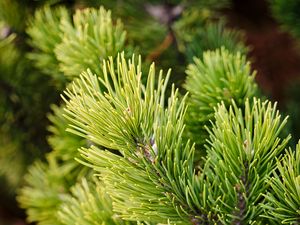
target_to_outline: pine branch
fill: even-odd
[[[105,224],[128,225],[132,223],[126,222],[121,220],[119,216],[113,213],[112,208],[112,203],[110,198],[107,194],[105,189],[103,185],[100,181],[89,182],[83,177],[82,181],[71,188],[71,195],[66,198],[60,208],[58,212],[58,216],[60,221],[64,224],[83,225],[100,225]]]
[[[286,154],[283,159],[277,161],[277,170],[273,170],[273,177],[268,180],[271,186],[271,190],[265,196],[267,200],[266,204],[262,205],[266,211],[264,216],[268,218],[273,222],[285,224],[300,224],[300,210],[299,212],[300,204],[300,143],[297,144],[295,152],[290,149]]]
[[[30,63],[26,58],[20,43],[20,37],[15,33],[8,34],[5,38],[0,37],[0,118],[1,148],[1,152],[7,155],[0,164],[1,177],[5,179],[8,187],[6,191],[10,194],[15,194],[14,192],[25,174],[26,168],[28,164],[33,162],[34,158],[40,156],[47,148],[46,142],[44,138],[46,121],[45,114],[48,109],[48,103],[53,101],[53,96],[55,92],[47,86],[47,80],[42,77],[32,68]],[[14,162],[17,164],[12,171],[11,165],[7,165],[8,162]],[[0,31],[3,28],[1,22]]]
[[[45,164],[46,163],[37,162],[30,167],[28,173],[25,177],[26,186],[21,189],[18,195],[17,199],[21,207],[26,209],[28,217],[27,218],[28,222],[38,222],[39,225],[57,224],[58,225],[63,224],[59,222],[57,215],[57,211],[62,201],[66,196],[67,185],[63,177],[63,176],[68,174],[69,171],[58,167],[56,162],[52,160],[49,165]]]
[[[98,66],[101,61],[109,56],[115,57],[119,51],[123,50],[125,46],[126,34],[123,28],[123,26],[120,20],[114,22],[111,17],[111,12],[106,10],[101,6],[99,10],[91,9],[77,10],[73,18],[73,23],[63,18],[59,29],[64,31],[62,42],[56,46],[55,53],[57,58],[60,62],[59,66],[61,71],[70,78],[77,76],[83,71],[89,68],[93,72],[101,75],[101,68]]]
[[[53,149],[52,153],[47,154],[47,163],[36,162],[30,167],[28,172],[25,177],[25,186],[20,191],[18,195],[18,200],[21,207],[26,209],[29,222],[38,222],[38,224],[63,224],[58,217],[57,213],[60,208],[60,205],[64,203],[66,196],[68,196],[70,187],[83,177],[89,177],[91,173],[89,169],[76,162],[74,158],[79,156],[78,148],[89,145],[85,140],[65,131],[68,125],[67,121],[62,115],[63,109],[53,105],[52,109],[54,113],[49,115],[49,119],[52,123],[49,128],[51,134],[48,139],[49,143]]]
[[[161,72],[159,76],[156,89],[154,79],[155,73],[154,64],[150,68],[146,87],[141,82],[141,60],[136,67],[134,58],[127,63],[123,55],[118,57],[115,68],[112,58],[104,64],[103,69],[104,78],[102,79],[91,74],[91,72],[83,73],[80,80],[76,80],[65,93],[66,109],[67,117],[71,124],[70,131],[87,139],[104,148],[118,150],[122,155],[117,155],[109,151],[102,151],[94,145],[90,149],[83,148],[81,152],[85,160],[84,164],[92,167],[98,172],[113,200],[113,207],[115,212],[120,213],[123,219],[166,223],[169,219],[171,223],[180,222],[186,222],[190,220],[188,203],[186,201],[185,191],[187,184],[187,180],[193,176],[193,151],[188,144],[182,144],[183,122],[185,110],[185,101],[178,102],[178,93],[173,87],[167,106],[165,106],[165,93],[168,77],[163,81]],[[101,92],[99,80],[105,88],[105,93]]]
[[[242,41],[243,39],[243,34],[239,31],[230,29],[225,27],[225,22],[221,20],[217,22],[205,24],[203,28],[198,30],[189,43],[187,43],[187,47],[186,54],[190,62],[193,62],[193,57],[202,58],[204,52],[208,50],[215,50],[219,48],[223,47],[233,54],[239,52],[243,55],[247,53],[248,49]]]
[[[29,56],[43,72],[58,80],[62,88],[67,80],[75,79],[64,92],[65,116],[61,107],[53,106],[54,114],[49,116],[51,136],[47,139],[53,150],[45,163],[36,162],[25,177],[25,187],[21,189],[18,199],[22,207],[27,209],[28,221],[44,225],[55,224],[108,224],[125,225],[145,223],[174,224],[265,224],[265,219],[272,223],[299,224],[300,166],[300,142],[294,154],[290,149],[282,159],[282,153],[290,138],[281,134],[287,119],[282,119],[274,104],[252,98],[258,93],[254,79],[255,73],[251,72],[250,65],[242,54],[248,49],[238,41],[239,34],[224,28],[223,23],[210,25],[204,29],[193,29],[211,16],[206,8],[186,10],[176,0],[166,3],[170,8],[166,20],[163,14],[158,17],[164,24],[153,28],[153,24],[157,24],[152,18],[127,24],[140,24],[146,31],[141,34],[138,25],[128,39],[121,22],[112,20],[110,11],[93,9],[77,10],[72,20],[65,8],[44,8],[36,13],[27,31],[31,37],[34,50]],[[128,47],[127,39],[130,43],[144,42],[146,35],[150,40],[145,41],[146,47],[150,42],[150,48],[143,49],[143,54],[148,54],[156,42],[169,30],[172,34],[158,50],[159,55],[176,39],[180,51],[185,51],[184,45],[194,37],[188,57],[209,48],[224,47],[197,57],[187,70],[188,77],[185,87],[191,93],[181,98],[173,85],[167,98],[169,73],[164,77],[162,70],[157,77],[154,64],[150,66],[147,78],[143,85],[144,69],[140,58],[126,61],[125,53],[117,55],[120,50]],[[12,75],[13,66],[19,57],[18,52],[12,51],[7,59],[0,54],[0,69]],[[197,147],[206,147],[207,154],[199,165],[194,165],[194,147],[186,137],[196,140]],[[0,41],[0,49],[9,50],[14,39],[13,34]],[[132,4],[127,6],[135,12],[144,4],[136,0],[130,0]],[[187,6],[210,5],[214,0],[203,2],[186,2]],[[10,146],[5,138],[0,140],[11,153],[19,144]],[[178,5],[181,12],[174,16],[172,12]],[[94,172],[98,176],[96,181],[90,176]],[[142,9],[139,13],[142,19],[145,13]],[[103,61],[103,67],[99,67],[99,61]],[[187,29],[179,29],[188,24]],[[178,15],[180,20],[174,22]],[[153,36],[154,30],[159,31]]]
[[[101,71],[97,64],[109,56],[116,56],[117,52],[123,50],[125,46],[126,33],[123,29],[122,23],[117,19],[116,24],[111,18],[111,12],[105,10],[102,6],[99,10],[91,9],[77,10],[71,21],[66,8],[60,7],[53,9],[47,6],[37,11],[27,30],[31,38],[30,44],[36,51],[29,54],[29,58],[33,60],[37,68],[54,78],[55,84],[58,88],[62,88],[67,80],[71,80],[74,76],[78,76],[82,71],[89,68],[94,72],[100,73]]]
[[[53,76],[56,86],[62,88],[65,81],[65,78],[58,68],[59,62],[54,52],[55,47],[62,41],[64,30],[60,29],[60,21],[63,19],[68,21],[70,20],[69,15],[67,9],[63,7],[51,8],[48,5],[36,11],[34,16],[29,23],[26,31],[31,38],[29,44],[33,47],[34,51],[27,54],[29,58],[34,61],[36,67],[46,74]]]
[[[63,117],[64,109],[63,111],[64,105],[60,106],[52,105],[51,108],[53,113],[48,115],[48,118],[51,123],[47,130],[52,134],[48,138],[48,142],[52,149],[55,155],[56,155],[62,160],[66,163],[69,162],[73,162],[74,158],[79,157],[78,149],[83,146],[89,146],[85,139],[81,138],[66,131],[68,127],[68,121]]]
[[[281,121],[281,117],[279,113],[276,109],[276,103],[273,107],[268,101],[262,103],[258,100],[254,99],[252,104],[247,99],[244,110],[238,108],[235,103],[227,111],[225,104],[220,105],[215,115],[215,123],[210,131],[210,139],[207,148],[208,154],[206,164],[208,181],[213,190],[218,189],[209,193],[207,199],[213,200],[211,205],[223,224],[251,224],[261,221],[259,217],[262,213],[262,208],[258,205],[264,202],[263,194],[267,192],[267,187],[266,182],[270,177],[271,173],[276,167],[276,157],[279,157],[291,136],[281,139],[280,134],[288,119]]]
[[[194,141],[200,146],[204,144],[207,137],[207,132],[203,126],[210,126],[209,120],[214,120],[214,109],[222,100],[226,107],[230,106],[233,99],[238,106],[243,106],[247,98],[251,98],[257,94],[257,87],[254,80],[255,72],[251,72],[250,63],[246,61],[246,57],[238,53],[231,53],[224,48],[213,51],[208,51],[203,54],[203,59],[195,58],[194,63],[189,65],[186,72],[187,76],[185,87],[190,93],[189,101],[189,105],[186,122],[187,122],[188,137]]]

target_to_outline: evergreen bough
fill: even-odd
[[[141,59],[126,60],[123,53],[114,61],[113,57],[103,63],[101,76],[93,74],[90,70],[81,74],[66,90],[63,97],[66,104],[66,117],[70,124],[68,131],[90,142],[92,146],[80,148],[81,155],[78,159],[80,163],[91,168],[98,176],[112,202],[112,209],[118,218],[124,221],[179,224],[265,224],[274,220],[267,210],[277,203],[275,196],[290,188],[289,194],[298,193],[297,176],[293,176],[291,182],[296,185],[282,186],[282,191],[277,190],[277,182],[281,183],[276,171],[285,173],[284,166],[276,160],[283,157],[282,163],[287,162],[283,152],[291,136],[282,136],[282,131],[286,123],[286,118],[282,120],[275,104],[254,98],[248,98],[243,87],[241,92],[236,91],[244,100],[230,98],[226,101],[221,99],[207,114],[212,114],[211,125],[207,130],[209,137],[206,145],[206,155],[197,169],[194,164],[195,148],[183,136],[185,127],[186,97],[179,98],[178,91],[172,86],[170,97],[166,96],[167,83],[170,73],[164,79],[161,71],[155,83],[155,65],[150,65],[146,85],[142,83]],[[84,213],[86,209],[82,198],[79,212],[77,200],[72,200],[75,208],[64,206],[71,200],[68,196],[65,204],[62,200],[63,207],[54,211],[66,225],[80,220],[84,224],[91,220],[87,214],[83,219],[75,220],[73,211]],[[247,72],[243,77],[245,84],[253,83],[246,89],[253,95],[257,89],[249,72],[249,65],[237,54],[232,56],[234,62],[243,62]],[[211,62],[220,59],[220,53],[225,49],[207,54],[203,66],[212,66]],[[233,79],[223,70],[216,70],[215,75],[223,74],[222,82]],[[291,167],[287,163],[288,171],[298,167],[296,161],[290,162]],[[297,218],[297,208],[293,207],[289,213]],[[281,217],[276,212],[279,208],[274,206],[274,215],[279,221]],[[101,215],[101,210],[94,206],[89,212],[95,211]],[[107,217],[100,217],[94,221],[106,221]],[[230,67],[224,57],[223,65]],[[72,190],[74,196],[83,198],[84,193],[80,197]],[[202,81],[211,84],[208,79]],[[111,215],[111,210],[104,214]],[[27,199],[19,200],[26,203]],[[88,188],[85,183],[85,193]],[[90,201],[96,201],[94,196]],[[270,180],[270,185],[266,185]]]
[[[178,90],[172,90],[171,96],[166,103],[165,94],[168,76],[166,77],[166,81],[162,80],[162,73],[161,71],[157,83],[157,89],[155,85],[155,68],[153,64],[150,68],[146,87],[141,83],[141,60],[135,67],[134,58],[127,63],[123,56],[119,56],[115,67],[112,57],[103,67],[104,79],[99,82],[97,77],[88,72],[79,80],[75,81],[71,88],[66,91],[66,96],[71,99],[66,104],[69,121],[73,123],[71,131],[89,140],[105,149],[117,150],[121,155],[108,151],[101,151],[99,147],[95,146],[81,150],[83,156],[100,175],[110,195],[114,201],[114,208],[124,219],[162,223],[181,221],[185,210],[180,208],[179,202],[184,200],[185,176],[192,176],[192,151],[188,143],[182,144],[183,120],[185,109],[184,100],[179,104]],[[100,82],[105,86],[106,92],[102,93],[100,89]],[[180,166],[186,163],[186,167]],[[172,162],[168,160],[171,156]]]
[[[71,188],[71,195],[66,198],[64,202],[61,206],[58,212],[58,216],[62,224],[87,225],[93,224],[94,225],[99,224],[99,225],[103,224],[128,225],[133,223],[127,221],[123,221],[120,217],[113,212],[112,207],[112,202],[110,197],[106,192],[105,188],[101,182],[96,180],[89,182],[83,177],[82,181]]]
[[[29,168],[28,172],[25,177],[25,181],[27,185],[23,187],[19,194],[18,199],[22,208],[27,208],[27,220],[29,223],[38,221],[40,225],[55,224],[61,224],[57,217],[57,211],[63,199],[65,198],[68,187],[65,180],[63,176],[68,174],[69,170],[64,170],[57,165],[57,161],[52,157],[50,156],[48,164],[40,162],[36,162]]]
[[[61,30],[59,25],[62,18],[69,19],[68,11],[64,7],[60,7],[52,9],[50,6],[45,6],[45,7],[36,11],[33,19],[29,22],[28,27],[26,31],[31,38],[29,44],[33,47],[34,51],[29,53],[28,56],[43,73],[51,75],[56,80],[58,80],[58,86],[66,80],[63,75],[59,70],[58,66],[59,62],[55,54],[54,49],[62,40],[63,31]]]
[[[88,68],[99,75],[101,71],[98,66],[101,61],[109,56],[116,56],[117,52],[123,50],[125,46],[126,35],[122,23],[118,20],[114,22],[111,17],[111,12],[105,10],[102,6],[98,10],[92,9],[77,10],[73,17],[73,25],[70,21],[63,18],[60,25],[60,29],[64,31],[61,43],[55,47],[55,53],[60,63],[60,70],[67,76],[78,76],[78,70],[80,73]]]
[[[82,179],[82,177],[89,177],[90,173],[89,169],[77,163],[74,158],[80,155],[77,150],[80,147],[89,145],[84,139],[83,139],[65,131],[69,124],[63,116],[63,107],[52,105],[53,113],[48,116],[52,123],[48,128],[51,134],[48,138],[48,141],[53,151],[46,155],[46,162],[37,161],[32,165],[30,167],[28,172],[25,177],[26,186],[19,191],[18,195],[18,199],[22,208],[27,208],[28,220],[30,222],[37,222],[42,225],[51,224],[65,224],[58,218],[58,212],[61,206],[66,201],[65,199],[71,194],[69,189]]]
[[[186,72],[187,74],[185,85],[186,90],[190,92],[189,102],[189,106],[186,120],[189,137],[200,146],[204,143],[207,136],[207,134],[205,126],[210,126],[210,120],[214,120],[214,108],[222,101],[226,107],[232,104],[233,99],[238,106],[243,107],[247,98],[253,98],[257,93],[257,87],[255,81],[254,82],[255,72],[251,72],[250,62],[247,62],[246,57],[239,52],[231,52],[223,47],[214,51],[208,51],[203,54],[203,59],[194,57],[194,63],[188,65]]]
[[[187,49],[186,53],[190,62],[193,62],[193,58],[198,57],[196,58],[201,58],[204,52],[208,50],[214,50],[219,48],[222,46],[232,53],[240,52],[242,54],[246,54],[248,51],[248,49],[241,40],[243,40],[243,34],[239,31],[230,29],[225,27],[225,21],[218,21],[220,22],[209,23],[202,28],[204,29],[199,29],[187,45]]]
[[[72,20],[65,6],[52,9],[48,6],[45,7],[37,11],[34,18],[30,23],[27,32],[32,39],[30,43],[35,50],[35,52],[29,54],[29,58],[33,60],[39,69],[53,77],[56,85],[60,88],[69,80],[88,68],[100,75],[101,71],[97,65],[109,56],[114,56],[125,47],[126,33],[120,20],[114,22],[111,17],[111,12],[106,10],[102,7],[95,9],[89,8],[82,10],[76,10]]]
[[[271,192],[268,192],[266,196],[267,202],[264,206],[267,212],[267,216],[272,222],[276,223],[280,222],[283,224],[300,224],[300,210],[299,212],[300,201],[300,150],[299,142],[296,148],[296,152],[289,149],[283,159],[277,161],[277,170],[274,170],[273,177],[268,180],[272,188]]]
[[[50,125],[48,142],[52,150],[43,162],[36,160],[25,177],[25,186],[19,190],[18,200],[22,208],[27,209],[28,221],[43,224],[159,224],[299,224],[299,148],[286,150],[290,136],[283,133],[287,118],[282,119],[274,103],[258,99],[254,75],[244,54],[248,50],[239,41],[239,34],[225,29],[222,24],[211,25],[210,4],[217,5],[215,1],[182,3],[178,0],[163,4],[152,1],[145,5],[138,1],[132,0],[132,4],[117,11],[118,16],[125,18],[126,33],[119,20],[112,20],[110,12],[102,8],[77,10],[72,18],[69,11],[62,6],[46,6],[36,12],[34,18],[28,20],[27,34],[33,51],[25,54],[15,47],[20,37],[19,33],[5,34],[0,41],[1,78],[1,82],[19,90],[18,95],[11,94],[8,98],[1,96],[5,124],[1,128],[3,135],[1,148],[6,148],[5,154],[18,155],[11,152],[21,148],[27,137],[16,139],[23,132],[12,132],[11,124],[16,118],[13,113],[19,110],[7,107],[21,95],[28,115],[31,111],[32,103],[28,97],[30,92],[17,84],[24,82],[24,73],[31,74],[28,84],[37,84],[45,73],[54,78],[55,84],[59,89],[68,86],[63,95],[64,105],[52,107],[54,114],[49,116]],[[189,93],[181,95],[174,85],[168,85],[171,73],[156,72],[154,64],[142,63],[141,57],[128,57],[131,53],[128,43],[143,52],[147,59],[154,59],[165,66],[167,62],[175,62],[182,57],[187,61],[196,56],[193,63],[188,66],[185,87]],[[25,20],[11,17],[21,6],[9,8],[6,0],[0,0],[9,12],[0,15],[5,25],[22,33]],[[133,24],[146,24],[141,20],[147,11],[147,25],[158,24],[156,36],[149,30],[143,31]],[[165,23],[162,17],[152,14],[154,9],[164,9],[170,17]],[[25,55],[35,63],[36,69],[23,68],[28,62]],[[164,46],[156,46],[156,41],[165,39],[170,42],[163,42]],[[177,6],[181,10],[175,16],[169,15]],[[41,99],[39,90],[35,90],[33,99]],[[185,65],[176,65],[176,72],[180,73]],[[137,21],[130,20],[128,15],[137,15]],[[16,162],[22,162],[22,158],[12,158]],[[188,7],[202,5],[201,9]],[[102,1],[107,5],[111,5],[111,1]],[[54,1],[56,5],[61,5],[60,1]],[[177,59],[171,52],[177,52]],[[35,120],[35,113],[29,120]],[[7,168],[1,163],[1,168]]]
[[[260,205],[265,203],[262,194],[266,193],[268,189],[266,182],[272,172],[276,167],[276,158],[279,157],[287,144],[291,136],[280,138],[280,133],[286,123],[286,118],[282,121],[279,113],[276,109],[276,103],[274,106],[269,102],[262,102],[254,98],[252,103],[247,99],[245,103],[245,107],[240,108],[233,102],[231,107],[227,110],[224,104],[220,105],[215,114],[215,123],[209,132],[210,136],[207,147],[207,157],[205,167],[208,171],[206,177],[208,184],[207,196],[208,202],[213,201],[211,206],[222,224],[237,224],[241,223],[250,224],[263,224],[260,217],[264,213]]]

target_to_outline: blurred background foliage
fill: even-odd
[[[280,108],[290,115],[289,128],[295,141],[300,138],[300,99],[299,95],[300,75],[300,3],[296,0],[220,0],[143,0],[112,1],[108,0],[0,0],[0,182],[0,224],[24,224],[24,213],[16,205],[15,196],[19,186],[24,182],[23,178],[28,166],[38,159],[42,160],[30,167],[30,174],[41,170],[45,177],[40,177],[45,199],[53,189],[66,190],[74,184],[72,173],[90,174],[73,162],[64,153],[66,148],[91,144],[65,133],[66,123],[62,115],[60,93],[67,83],[87,67],[96,72],[100,71],[97,62],[125,49],[128,54],[133,52],[141,55],[147,63],[155,62],[158,68],[167,69],[172,68],[171,82],[181,87],[185,78],[185,71],[188,64],[193,62],[194,55],[201,58],[205,50],[213,50],[222,46],[234,53],[239,51],[248,55],[252,62],[252,69],[257,71],[256,79],[263,93],[274,100],[278,100]],[[63,187],[55,187],[57,178],[53,175],[58,170],[67,175]],[[98,49],[99,55],[93,56],[94,48],[105,41],[113,42],[112,49]],[[105,24],[113,25],[113,30],[106,30],[107,26],[93,27],[93,21],[101,21]],[[88,185],[84,179],[81,186],[77,185],[71,193],[80,199],[75,189],[87,189]],[[88,7],[95,7],[92,18],[86,18],[83,10]],[[109,10],[106,16],[100,18],[97,12],[100,6]],[[52,188],[42,183],[46,176],[55,181]],[[104,40],[96,39],[104,31],[108,37]],[[81,40],[88,40],[89,45],[83,47]],[[49,202],[55,206],[58,202]],[[79,153],[74,152],[74,157]]]

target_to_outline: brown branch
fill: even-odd
[[[151,62],[158,58],[166,49],[168,49],[173,42],[174,41],[174,37],[170,31],[168,34],[160,45],[153,50],[147,57],[146,60]]]

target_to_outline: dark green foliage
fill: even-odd
[[[45,115],[49,108],[49,104],[54,101],[55,97],[58,97],[51,87],[47,85],[48,79],[42,76],[30,66],[29,62],[21,51],[23,47],[18,41],[17,34],[13,33],[6,37],[0,40],[0,121],[1,137],[3,142],[0,148],[2,153],[7,152],[8,157],[14,157],[14,161],[19,161],[21,165],[15,168],[16,174],[10,172],[5,169],[5,163],[1,164],[4,167],[2,171],[7,171],[1,174],[1,178],[11,180],[9,177],[16,176],[14,180],[19,182],[5,182],[12,194],[19,183],[27,164],[32,162],[34,156],[41,156],[48,148],[46,144],[46,131],[45,127],[47,123]],[[34,92],[31,91],[34,86],[35,88]],[[46,82],[46,85],[39,85]]]
[[[287,86],[285,95],[286,97],[285,108],[285,112],[288,116],[289,114],[288,128],[287,132],[290,132],[292,136],[292,141],[291,146],[296,146],[300,137],[300,124],[299,122],[300,110],[299,106],[300,102],[299,88],[300,82],[299,80],[296,80],[292,82]]]
[[[15,0],[0,0],[0,21],[3,22],[4,20],[6,27],[7,25],[7,29],[11,29],[15,31],[19,32],[23,31],[26,20],[26,15],[27,17],[28,10],[26,7],[26,5],[19,1]]]
[[[270,0],[270,5],[273,15],[283,27],[285,30],[289,31],[293,34],[298,38],[300,37],[300,28],[299,30],[300,24],[300,2],[297,0]]]
[[[47,154],[47,162],[43,163],[39,161],[34,163],[34,165],[30,167],[29,172],[25,178],[25,185],[18,195],[18,200],[22,208],[27,208],[28,222],[37,222],[42,225],[51,224],[63,224],[58,218],[57,213],[65,199],[69,195],[70,187],[74,185],[82,176],[89,176],[90,173],[88,168],[84,167],[73,159],[78,156],[78,147],[87,146],[87,142],[81,138],[78,137],[65,131],[68,125],[66,120],[62,117],[62,108],[53,105],[52,107],[54,114],[49,115],[49,120],[53,123],[49,127],[51,135],[48,139],[50,145],[53,149],[52,153]]]
[[[156,62],[157,67],[166,70],[171,67],[173,70],[171,80],[180,86],[184,80],[182,76],[184,72],[186,59],[185,54],[185,46],[193,37],[197,31],[203,29],[206,22],[219,17],[217,10],[228,6],[230,2],[226,0],[218,1],[213,0],[203,1],[194,0],[184,1],[179,0],[171,1],[140,1],[136,0],[124,1],[118,1],[102,0],[94,3],[100,4],[111,10],[113,14],[121,19],[127,32],[128,41],[134,48],[136,53],[140,54],[148,63]]]
[[[243,40],[243,36],[241,32],[227,28],[226,28],[224,23],[225,22],[221,21],[217,23],[210,23],[196,33],[190,43],[187,44],[187,55],[190,62],[192,62],[194,57],[202,58],[204,52],[208,50],[214,50],[223,47],[232,53],[240,52],[242,54],[247,54],[248,49],[241,40]]]
[[[58,65],[59,61],[58,61],[54,52],[55,47],[62,41],[63,33],[64,31],[60,29],[59,23],[63,19],[67,20],[70,19],[66,8],[62,7],[52,9],[48,6],[45,7],[36,11],[34,17],[30,22],[26,31],[31,38],[29,44],[33,47],[34,51],[29,53],[28,56],[30,59],[34,61],[36,67],[40,69],[44,73],[53,76],[55,82],[54,84],[62,89],[64,83],[66,79],[63,74],[59,70]]]
[[[18,200],[22,208],[27,208],[27,218],[28,222],[35,222],[39,221],[39,225],[57,224],[57,225],[61,224],[57,218],[57,211],[62,201],[66,196],[66,191],[68,186],[63,176],[68,174],[69,170],[64,170],[58,166],[56,160],[50,159],[49,165],[45,164],[46,163],[37,162],[29,168],[29,171],[25,178],[26,186],[22,188],[21,192],[19,193]]]
[[[19,139],[15,139],[13,140],[9,139],[10,135],[3,130],[2,129],[0,137],[0,165],[1,165],[0,169],[1,191],[6,192],[10,196],[14,195],[17,187],[21,184],[21,179],[24,174],[25,167],[26,165],[24,152],[20,151],[21,147],[21,143],[18,143]],[[15,164],[13,170],[11,165],[12,161]]]

